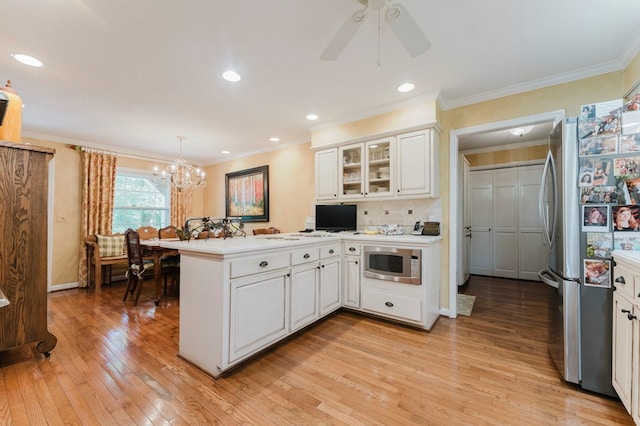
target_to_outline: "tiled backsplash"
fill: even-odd
[[[359,230],[364,230],[366,226],[378,226],[388,224],[396,224],[403,225],[405,234],[411,233],[414,225],[419,219],[422,223],[426,221],[442,222],[442,204],[441,199],[422,199],[379,201],[357,202],[358,210],[357,222]]]

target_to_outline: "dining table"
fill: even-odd
[[[165,238],[163,239],[155,238],[140,240],[140,244],[143,249],[143,254],[146,256],[150,256],[153,262],[154,282],[155,282],[156,294],[155,304],[158,305],[161,299],[162,293],[162,257],[168,255],[178,255],[179,251],[177,249],[165,248],[160,245],[160,241],[178,241],[180,238]]]

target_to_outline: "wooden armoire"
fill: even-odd
[[[56,151],[50,149],[22,144],[0,141],[0,289],[10,304],[0,307],[0,351],[37,341],[37,350],[47,356],[57,343],[57,338],[47,330],[47,234],[48,164]]]

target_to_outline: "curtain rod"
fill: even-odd
[[[168,164],[172,161],[161,159],[130,154],[115,152],[117,151],[106,150],[98,148],[84,146],[78,145],[66,145],[71,149],[78,151],[100,153],[123,157],[153,162],[159,162]]]

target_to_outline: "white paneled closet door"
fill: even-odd
[[[540,223],[538,209],[538,198],[543,168],[542,164],[533,166],[519,167],[518,172],[519,196],[518,214],[519,230],[518,237],[519,267],[519,279],[538,280],[538,272],[546,266],[547,256],[547,250],[543,240],[543,232]]]
[[[490,170],[474,171],[470,173],[471,237],[471,274],[539,281],[537,274],[546,265],[547,254],[538,217],[537,201],[543,166],[537,165]]]
[[[518,202],[517,197],[518,175],[517,168],[494,170],[492,178],[493,188],[493,237],[493,276],[509,278],[518,278],[518,247],[517,243],[518,231],[517,213]]]
[[[469,185],[470,193],[468,199],[470,200],[471,210],[470,214],[471,218],[470,259],[470,270],[471,274],[482,275],[492,275],[492,257],[492,210],[492,173],[489,169],[488,171],[476,171],[470,172],[470,180]]]

